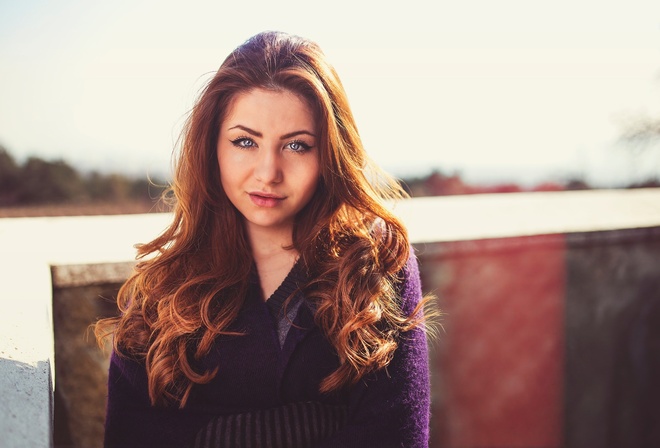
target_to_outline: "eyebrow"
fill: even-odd
[[[280,139],[287,139],[299,135],[308,135],[315,138],[316,135],[306,130],[298,130],[281,136]],[[229,130],[240,129],[253,135],[257,137],[262,138],[263,134],[248,127],[239,124],[228,129]]]

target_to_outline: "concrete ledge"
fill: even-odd
[[[0,219],[0,331],[0,395],[2,399],[0,406],[0,447],[52,447],[53,394],[55,381],[54,368],[54,348],[52,314],[52,286],[74,286],[98,282],[119,281],[129,273],[135,254],[133,246],[136,242],[147,241],[164,229],[171,216],[165,214],[155,215],[102,216],[66,218],[12,218]]]
[[[130,273],[135,255],[134,244],[149,241],[165,229],[171,219],[171,214],[161,214],[48,218],[0,218],[0,333],[0,426],[3,447],[46,447],[52,445],[52,394],[55,380],[53,370],[53,339],[51,311],[53,286],[68,287],[121,281]],[[660,188],[639,190],[529,193],[423,198],[412,199],[397,204],[394,209],[408,225],[412,244],[416,244],[586,232],[660,227]]]
[[[652,227],[656,227],[660,221],[660,188],[626,190],[591,190],[571,192],[549,192],[517,193],[415,198],[396,204],[394,211],[402,217],[407,225],[413,242],[457,241],[551,234],[561,234]]]
[[[51,428],[53,405],[52,393],[54,384],[52,310],[50,272],[47,264],[27,259],[2,259],[0,261],[0,306],[2,310],[0,314],[0,393],[2,400],[0,407],[0,433],[3,447],[49,447],[52,441]]]
[[[82,286],[98,285],[112,283],[123,283],[132,272],[135,262],[131,262],[91,264],[57,265],[51,267],[53,287],[62,288]]]

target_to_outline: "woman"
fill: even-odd
[[[283,33],[268,32],[254,36],[230,54],[198,99],[185,128],[173,185],[174,220],[159,238],[138,247],[139,264],[117,296],[121,317],[97,324],[97,337],[113,334],[106,427],[106,446],[285,447],[416,447],[428,445],[429,389],[426,339],[418,269],[402,223],[389,211],[384,202],[404,195],[396,183],[370,164],[363,148],[341,82],[316,43]]]

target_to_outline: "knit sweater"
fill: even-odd
[[[304,279],[300,270],[295,267],[266,303],[261,299],[258,280],[251,282],[245,304],[231,328],[243,332],[241,336],[218,336],[211,353],[201,362],[201,369],[218,367],[218,373],[210,383],[194,386],[185,408],[153,406],[149,402],[145,363],[112,353],[109,375],[105,441],[105,447],[193,447],[208,448],[231,447],[317,447],[321,448],[338,447],[399,447],[414,448],[427,446],[430,399],[426,334],[420,327],[401,335],[393,358],[388,367],[368,375],[355,385],[338,392],[323,394],[319,392],[320,381],[339,366],[337,354],[314,322],[314,310],[299,293],[284,307],[280,305]],[[399,288],[403,313],[410,314],[422,296],[417,261],[412,255],[402,273],[403,280]]]

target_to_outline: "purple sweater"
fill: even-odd
[[[112,354],[110,365],[105,440],[105,447],[295,447],[398,447],[415,448],[428,446],[430,394],[426,333],[419,328],[401,335],[395,355],[387,368],[369,375],[348,390],[322,395],[318,390],[320,381],[339,366],[337,355],[314,322],[313,312],[302,297],[292,301],[286,309],[293,320],[272,312],[266,303],[284,298],[295,289],[301,274],[294,268],[268,302],[261,300],[257,283],[252,285],[244,307],[231,328],[246,332],[243,336],[218,338],[212,351],[199,367],[219,367],[217,376],[208,384],[194,386],[185,409],[150,406],[145,368],[143,363]],[[405,269],[400,289],[403,311],[409,315],[422,297],[417,261],[412,255]]]

